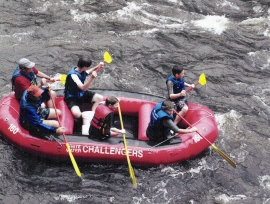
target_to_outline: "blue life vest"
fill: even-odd
[[[78,68],[75,65],[68,73],[66,78],[65,91],[64,89],[65,97],[68,98],[78,98],[83,97],[84,93],[84,91],[80,89],[77,85],[73,80],[71,77],[71,74],[76,74],[79,78],[82,83],[84,83],[85,79],[88,74],[84,71],[81,73],[80,73],[74,69]]]
[[[173,93],[175,94],[179,93],[183,90],[185,90],[184,79],[184,78],[183,76],[180,80],[179,78],[178,80],[173,77],[173,75],[172,75],[167,79],[166,83],[166,85],[168,81],[172,81],[173,83]]]
[[[172,116],[170,115],[165,111],[161,109],[162,103],[163,102],[161,102],[157,104],[152,111],[151,114],[150,118],[151,118],[150,122],[148,126],[148,131],[146,132],[150,133],[150,135],[146,135],[151,139],[151,137],[152,137],[156,139],[163,138],[165,137],[164,133],[169,131],[170,130],[163,126],[162,121],[163,119],[168,118],[172,120],[172,121],[174,120]]]
[[[41,105],[43,101],[42,99],[36,102],[32,102],[28,97],[28,92],[29,91],[25,90],[20,101],[20,112],[19,119],[20,123],[25,129],[29,130],[33,129],[38,130],[41,132],[48,133],[53,133],[55,132],[55,128],[51,126],[49,126],[43,123],[43,120],[41,112]],[[49,95],[46,88],[42,95],[48,95],[43,97],[45,97],[50,96]]]
[[[14,91],[14,82],[16,77],[21,76],[22,76],[29,80],[31,85],[35,85],[39,84],[37,82],[36,75],[33,70],[30,73],[30,75],[22,74],[24,73],[19,72],[19,67],[16,67],[15,71],[13,72],[11,80],[12,84],[12,91]]]

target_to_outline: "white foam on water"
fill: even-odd
[[[53,4],[51,2],[47,1],[40,7],[38,7],[34,9],[35,8],[29,8],[29,11],[35,13],[40,13],[45,12],[49,9],[48,8],[53,6]]]
[[[215,117],[218,127],[218,129],[224,133],[225,133],[226,127],[227,123],[228,125],[229,123],[230,127],[237,127],[239,122],[239,120],[242,116],[241,114],[234,110],[231,110],[231,111],[224,114],[216,113],[215,112]]]
[[[171,30],[182,30],[186,28],[187,26],[187,22],[179,18],[174,18],[166,16],[152,14],[147,11],[148,8],[151,8],[151,5],[146,3],[140,4],[136,4],[138,3],[130,2],[132,3],[127,3],[127,6],[120,9],[113,13],[107,14],[105,15],[110,15],[110,18],[129,23],[134,23],[134,21],[138,23],[140,23],[154,27],[154,28],[149,29],[145,30],[138,30],[132,31],[121,35],[132,35],[132,36],[141,34],[150,35],[161,31],[164,32],[171,32]]]
[[[229,21],[225,16],[209,15],[207,17],[206,15],[203,19],[199,20],[193,21],[192,22],[195,26],[200,27],[215,34],[221,35],[228,27]]]
[[[165,172],[170,174],[168,175],[174,178],[179,178],[179,176],[185,176],[183,175],[187,174],[191,175],[192,178],[195,174],[199,174],[202,170],[214,170],[219,167],[212,165],[214,166],[209,166],[209,165],[205,159],[203,157],[198,164],[200,164],[197,167],[189,169],[189,170],[183,172],[183,171],[173,169],[172,167],[166,167],[162,169],[162,172]]]
[[[217,4],[218,6],[221,5],[223,7],[229,7],[236,10],[240,10],[240,8],[236,5],[233,3],[226,0],[225,0],[222,2]]]
[[[85,196],[73,195],[66,195],[62,194],[62,195],[60,194],[59,196],[55,196],[54,199],[58,201],[58,200],[62,201],[66,201],[70,203],[74,203],[77,199],[86,198],[87,198],[86,194]]]
[[[75,22],[89,21],[94,20],[99,16],[95,13],[89,13],[79,14],[79,13],[78,9],[73,9],[75,10],[70,10],[71,15],[72,15]]]
[[[265,98],[261,96],[254,95],[250,98],[258,104],[256,105],[259,109],[260,107],[259,113],[265,115],[266,118],[269,118],[270,110],[270,106],[265,103],[270,101],[268,100],[270,99]]]
[[[258,176],[258,178],[260,185],[261,186],[265,189],[270,191],[270,175],[266,175],[262,176]]]
[[[77,5],[84,5],[85,1],[83,0],[74,0],[74,4]]]
[[[252,18],[245,20],[244,20],[238,24],[242,25],[246,25],[250,26],[251,25],[253,26],[261,23],[265,23],[266,22],[266,18],[262,17],[258,17],[260,18]]]
[[[263,32],[264,36],[270,37],[270,34],[269,29],[266,29],[264,33]]]
[[[30,36],[35,32],[33,31],[27,31],[29,32],[15,33],[13,34],[12,37],[17,39],[18,41],[22,41],[23,38]]]
[[[231,195],[229,196],[225,194],[220,194],[222,195],[217,195],[215,199],[217,202],[228,203],[230,203],[230,201],[237,201],[244,200],[248,197],[244,195]]]

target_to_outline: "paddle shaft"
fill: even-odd
[[[71,151],[69,144],[68,145],[67,141],[64,131],[62,134],[65,142],[66,144],[66,148],[68,149],[68,153],[70,157],[72,163],[76,173],[79,177],[81,177],[81,173],[78,167],[74,157]],[[49,89],[48,91],[55,111],[55,112],[57,119],[58,122],[60,127],[61,127],[60,119],[58,114],[57,111],[55,103],[50,91]]]
[[[59,116],[57,112],[56,106],[51,94],[50,90],[48,90],[52,103],[54,108],[57,119],[58,122],[60,127],[61,127],[60,119]],[[65,133],[62,133],[65,143],[67,143],[67,142],[66,138]]]
[[[194,88],[193,87],[189,87],[186,91],[186,93],[187,93],[193,89],[200,83],[198,82],[194,84]]]
[[[126,141],[125,134],[123,134],[124,145],[125,149],[126,156],[128,164],[130,176],[132,180],[134,188],[137,188],[137,184],[136,179],[133,168],[132,167],[129,156],[129,154]],[[119,116],[121,127],[121,129],[124,129],[122,117],[120,105],[120,104],[119,102],[118,107]]]
[[[196,132],[204,139],[219,153],[229,164],[235,168],[236,168],[236,163],[229,158],[226,154],[219,149],[212,143],[206,138],[197,131]],[[193,127],[188,121],[175,110],[173,110],[174,112],[175,113],[184,121],[191,127]]]
[[[98,73],[103,66],[101,65],[99,65],[99,66],[95,71]],[[105,59],[103,62],[106,63]]]

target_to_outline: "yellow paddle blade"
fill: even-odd
[[[104,61],[107,63],[111,63],[112,61],[112,59],[109,53],[110,52],[105,52],[104,55]]]
[[[81,177],[81,173],[79,169],[72,153],[70,147],[68,143],[66,143],[66,147],[67,147],[70,158],[76,173],[79,177]]]
[[[132,167],[128,154],[128,151],[126,142],[125,138],[125,134],[123,135],[124,139],[124,143],[127,160],[129,169],[130,176],[132,180],[133,186],[135,188],[137,188],[137,183],[133,168]]]
[[[60,79],[61,82],[64,86],[66,82],[66,74],[62,74],[60,78]]]
[[[211,144],[212,147],[226,160],[229,164],[235,168],[236,168],[236,163],[229,158],[226,154],[219,149],[213,144]]]
[[[206,81],[206,77],[204,73],[202,73],[199,78],[199,84],[203,86],[207,83]]]

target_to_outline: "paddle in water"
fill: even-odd
[[[126,156],[129,169],[130,177],[131,177],[134,188],[137,188],[137,184],[136,179],[133,168],[132,167],[130,160],[128,151],[127,144],[125,136],[125,134],[123,134],[124,145],[125,151]],[[119,117],[120,119],[121,129],[124,129],[122,118],[121,110],[120,105],[120,100],[118,106]]]
[[[75,160],[70,148],[69,143],[68,145],[67,140],[65,134],[66,133],[62,133],[63,137],[65,141],[67,150],[74,168],[76,173],[79,176],[77,177],[81,177],[81,173]],[[48,91],[53,105],[56,115],[59,125],[60,127],[61,125],[58,113],[57,112],[55,103],[53,98],[50,92],[51,91]]]
[[[215,150],[232,166],[235,168],[236,168],[236,163],[232,160],[223,152],[219,149],[212,143],[206,138],[203,136],[197,131],[197,133],[211,145],[214,149]],[[206,78],[204,73],[202,73],[199,78],[199,80],[196,84],[195,82],[195,87],[199,84],[203,86],[207,83]],[[174,110],[174,114],[175,113],[191,127],[193,126],[187,122],[178,112]],[[186,92],[188,92],[194,89],[191,87],[187,89]]]

